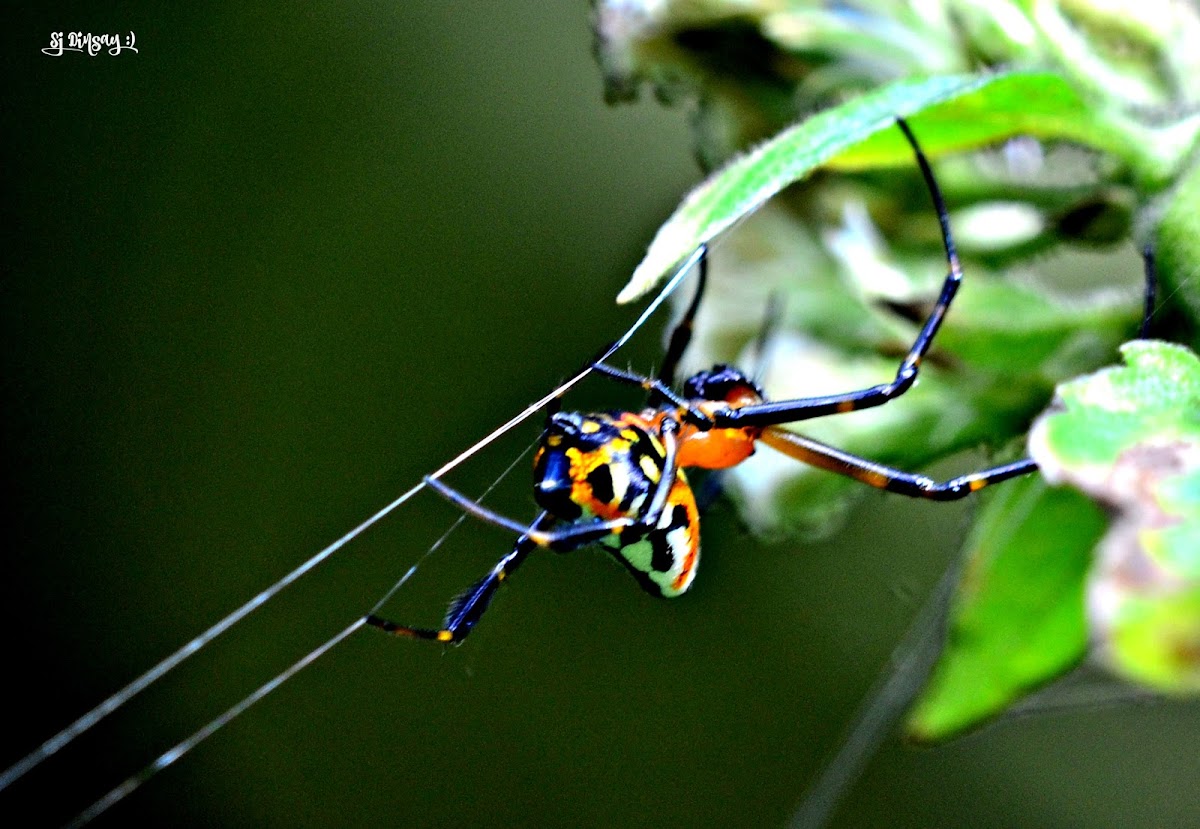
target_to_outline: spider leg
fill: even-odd
[[[963,276],[951,230],[945,201],[928,162],[915,137],[905,121],[897,117],[896,122],[910,144],[936,210],[948,265],[948,274],[936,303],[900,365],[892,381],[860,390],[839,394],[753,404],[715,414],[713,419],[717,428],[768,426],[788,422],[792,422],[882,405],[906,392],[916,380],[920,363],[928,350],[961,283]]]
[[[560,552],[567,552],[586,545],[612,534],[621,532],[638,522],[638,518],[628,517],[570,525],[561,529],[549,531],[527,526],[480,505],[435,477],[425,477],[426,484],[463,511],[480,520],[511,531],[528,540],[533,546],[551,549]]]
[[[1150,329],[1155,310],[1157,294],[1157,273],[1153,245],[1147,244],[1142,250],[1145,278],[1144,311],[1138,334],[1138,339],[1147,339],[1150,334]]]
[[[664,469],[647,509],[642,515],[567,526],[557,530],[550,529],[556,518],[545,511],[528,527],[482,506],[435,478],[428,476],[425,480],[430,487],[464,511],[481,520],[520,533],[513,548],[485,576],[454,599],[440,628],[420,628],[399,624],[371,614],[366,617],[366,623],[392,635],[457,644],[464,640],[489,606],[498,588],[524,561],[532,551],[540,547],[566,552],[594,543],[614,534],[627,536],[652,529],[659,523],[675,479],[678,442],[675,436],[678,425],[675,421],[665,419],[661,432],[665,450]]]
[[[560,552],[570,551],[612,535],[630,531],[642,531],[652,528],[661,516],[675,478],[678,444],[676,437],[678,425],[674,420],[664,419],[660,433],[665,451],[663,470],[647,508],[639,515],[573,524],[554,530],[547,530],[534,526],[526,526],[481,505],[434,477],[426,476],[424,482],[446,499],[468,514],[480,520],[514,532],[535,546],[547,548]]]
[[[639,386],[650,394],[652,402],[655,397],[667,400],[674,406],[681,409],[689,409],[688,401],[672,389],[661,379],[651,377],[634,372],[617,368],[601,362],[595,362],[590,365],[596,372],[622,383]]]
[[[441,627],[436,629],[413,627],[399,624],[372,614],[366,616],[366,623],[393,635],[457,644],[464,640],[489,606],[498,588],[524,561],[538,545],[532,542],[528,535],[522,535],[511,550],[480,580],[457,596],[451,603]],[[544,511],[534,523],[534,528],[545,529],[554,522],[554,518]]]
[[[925,476],[906,472],[865,459],[773,425],[765,429],[760,440],[781,453],[810,465],[852,478],[873,487],[913,497],[940,501],[957,500],[992,484],[1036,471],[1037,467],[1033,459],[1025,459],[939,482]]]
[[[693,323],[707,285],[708,265],[708,248],[706,244],[700,246],[701,254],[699,262],[699,271],[696,289],[692,300],[682,317],[672,330],[662,365],[659,371],[659,378],[667,387],[674,382],[678,363],[690,342],[693,334]]]

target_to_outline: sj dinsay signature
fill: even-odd
[[[131,31],[127,35],[111,34],[96,34],[75,31],[77,32],[51,32],[50,37],[50,45],[40,50],[46,55],[58,57],[68,52],[85,53],[93,57],[105,49],[109,55],[117,56],[124,51],[140,52],[135,46],[136,38],[135,33]]]

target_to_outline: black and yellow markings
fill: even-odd
[[[652,458],[646,455],[642,455],[639,460],[639,465],[642,471],[651,482],[657,483],[661,475],[660,467],[656,464]]]
[[[652,425],[634,413],[566,415],[558,419],[559,431],[548,431],[535,458],[535,468],[545,452],[559,452],[566,459],[567,469],[564,483],[570,482],[563,499],[572,506],[549,497],[553,489],[541,488],[540,503],[563,520],[635,518],[655,484],[662,479],[665,451],[653,431]]]

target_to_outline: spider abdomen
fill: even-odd
[[[671,598],[686,592],[692,584],[699,560],[699,517],[694,494],[680,470],[669,495],[666,507],[654,528],[638,537],[616,536],[616,546],[607,547],[619,561],[623,563],[643,588],[654,595]]]

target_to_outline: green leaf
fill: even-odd
[[[1124,132],[1099,119],[1074,88],[1057,74],[1040,72],[1015,72],[998,74],[938,76],[898,81],[818,114],[787,129],[759,147],[734,160],[690,193],[660,230],[617,301],[629,302],[645,294],[668,272],[693,251],[788,186],[825,164],[845,170],[913,164],[911,150],[894,124],[896,117],[908,118],[926,153],[932,156],[979,147],[1022,133],[1050,139],[1072,139],[1115,154],[1134,164],[1142,155]]]
[[[1070,484],[1108,507],[1114,514],[1112,525],[1099,546],[1088,586],[1088,614],[1100,656],[1122,675],[1158,690],[1175,693],[1200,693],[1200,358],[1184,347],[1160,342],[1136,341],[1122,347],[1127,367],[1113,367],[1062,385],[1058,393],[1059,406],[1037,422],[1030,436],[1030,451],[1050,482]]]
[[[1084,609],[1084,582],[1092,547],[1104,531],[1103,513],[1084,497],[1070,490],[1050,489],[1040,477],[1033,476],[1006,484],[989,495],[966,546],[968,560],[952,606],[948,641],[931,678],[906,723],[909,736],[922,741],[941,741],[1000,713],[1015,700],[1074,666],[1086,653],[1087,637]]]
[[[1070,482],[1100,497],[1123,500],[1131,494],[1117,489],[1103,478],[1128,451],[1183,441],[1200,441],[1200,360],[1186,347],[1160,342],[1139,340],[1124,344],[1120,349],[1128,367],[1112,367],[1061,385],[1058,390],[1060,409],[1041,419],[1031,436],[1031,447],[1040,463],[1045,456],[1044,471],[1054,479],[1071,475]]]

